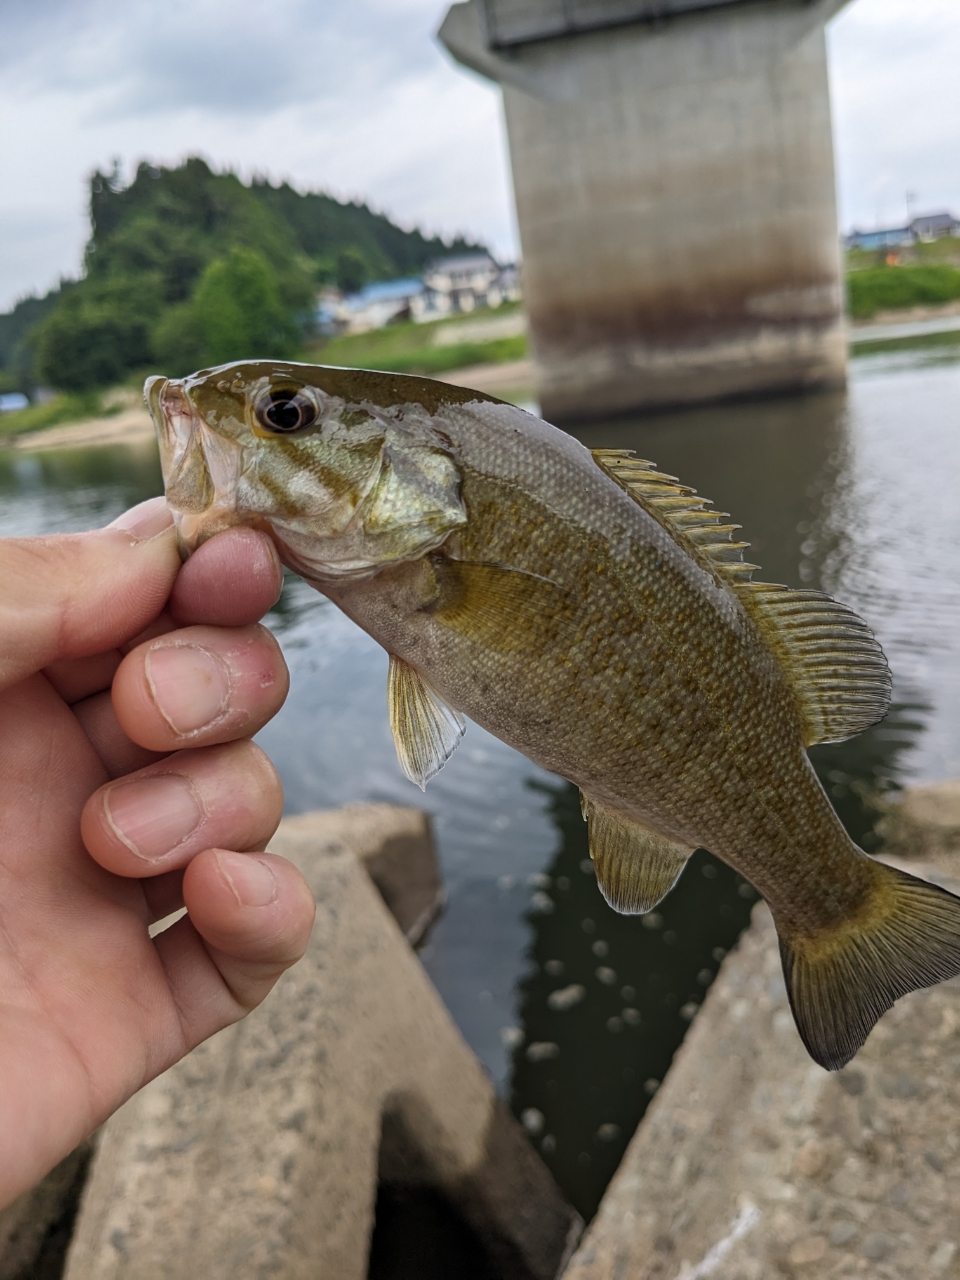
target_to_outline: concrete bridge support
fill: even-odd
[[[544,416],[560,422],[659,406],[842,385],[845,374],[845,343],[824,26],[845,0],[764,0],[736,5],[724,0],[599,0],[577,6],[552,0],[469,0],[451,7],[438,35],[457,61],[502,84],[524,263],[524,289]]]

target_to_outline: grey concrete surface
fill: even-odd
[[[920,858],[931,862],[960,879],[960,781],[951,780],[934,784],[918,786],[907,790],[878,825],[884,840],[885,852],[902,859]]]
[[[363,1280],[378,1178],[436,1187],[474,1229],[507,1278],[547,1280],[555,1275],[580,1225],[455,1027],[363,865],[376,876],[410,931],[421,927],[430,892],[424,852],[431,855],[426,818],[419,812],[383,806],[359,807],[286,819],[270,848],[300,865],[318,900],[318,920],[307,955],[251,1017],[215,1037],[136,1096],[104,1127],[68,1257],[66,1280],[262,1280]],[[397,868],[412,861],[420,865],[420,898],[405,889]]]
[[[800,1043],[787,1005],[773,923],[766,906],[759,904],[738,948],[729,955],[621,1163],[597,1214],[563,1276],[566,1280],[760,1280],[866,1277],[870,1280],[939,1280],[960,1277],[960,1099],[960,979],[911,994],[885,1015],[853,1062],[839,1074],[828,1073],[811,1062]],[[922,850],[934,860],[896,858],[897,864],[960,893],[960,784],[948,783],[907,792],[896,825],[899,852]]]
[[[539,397],[544,417],[561,422],[656,406],[843,384],[846,356],[824,25],[843,0],[766,0],[496,50],[488,46],[478,0],[452,6],[439,33],[455,59],[502,84],[524,263],[524,294],[540,378]],[[526,21],[551,2],[532,0],[523,6]]]
[[[479,0],[485,35],[491,47],[500,48],[627,24],[641,20],[656,21],[695,10],[719,7],[742,2],[742,0],[588,0],[572,6],[567,0]]]

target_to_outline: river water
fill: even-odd
[[[322,597],[292,578],[269,622],[281,641],[292,671],[292,696],[259,739],[281,770],[289,813],[366,799],[424,806],[432,813],[449,897],[447,908],[421,953],[428,971],[466,1037],[524,1123],[566,1192],[585,1216],[591,1213],[719,965],[748,919],[756,894],[728,868],[699,852],[659,911],[643,919],[618,917],[605,906],[593,880],[575,791],[471,724],[462,746],[423,796],[399,773],[385,711],[386,658],[382,651]],[[894,705],[886,721],[849,743],[814,750],[817,767],[844,822],[866,849],[878,847],[873,829],[886,793],[908,782],[960,775],[960,345],[940,342],[854,357],[847,392],[594,423],[577,432],[586,445],[630,448],[697,488],[740,523],[765,580],[821,587],[858,609],[878,634],[895,673]],[[0,536],[92,528],[162,488],[154,450],[114,447],[53,453],[0,454]]]

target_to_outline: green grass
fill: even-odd
[[[895,249],[883,248],[873,250],[851,249],[845,253],[845,267],[848,272],[852,272],[886,265],[886,259],[889,253],[895,253],[902,266],[949,264],[960,265],[960,237],[943,237],[936,240]]]
[[[94,391],[82,393],[61,393],[45,403],[30,406],[24,409],[0,415],[0,438],[14,436],[51,427],[65,423],[121,411],[122,405],[116,404],[105,407],[103,393]]]
[[[960,298],[960,270],[948,265],[918,265],[914,266],[886,266],[862,268],[851,273],[847,278],[848,308],[850,315],[857,320],[873,317],[878,311],[944,304]]]
[[[424,324],[402,323],[361,334],[345,335],[311,345],[305,355],[307,359],[325,364],[431,376],[473,364],[496,363],[524,358],[529,353],[526,335],[496,339],[485,342],[474,341],[442,346],[433,345],[434,333],[440,325],[455,323],[447,321]],[[508,314],[508,308],[502,307],[495,312],[472,313],[469,319],[473,320]]]

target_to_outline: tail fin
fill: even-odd
[[[840,1070],[863,1045],[876,1022],[902,995],[960,974],[960,898],[936,886],[881,863],[876,863],[877,880],[867,905],[857,917],[825,935],[780,934],[781,957],[789,999],[798,1031],[812,1058],[827,1070]]]

